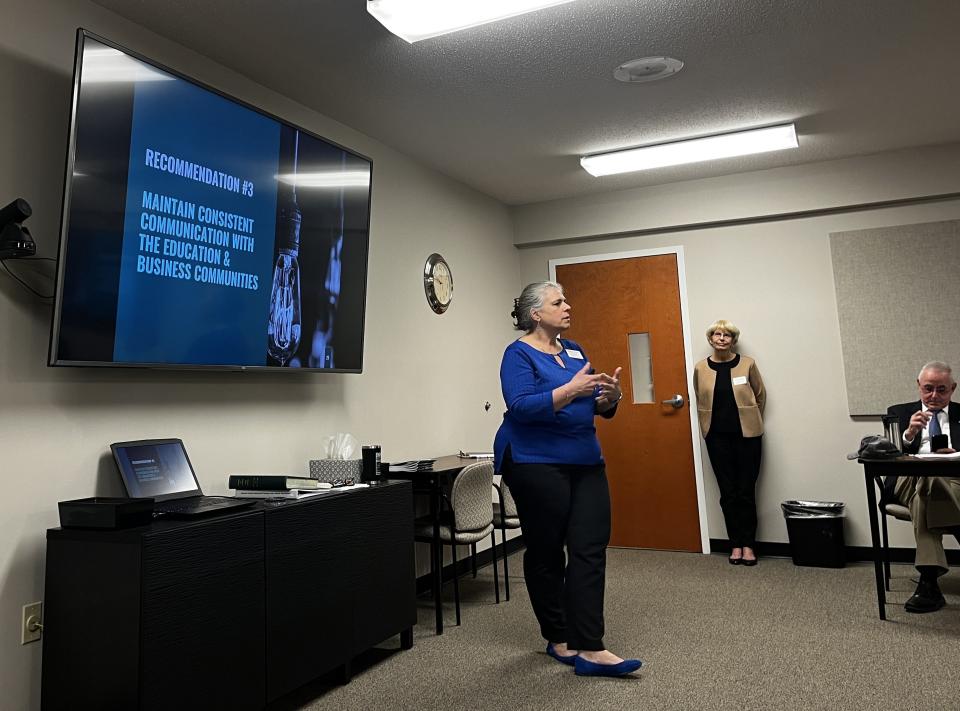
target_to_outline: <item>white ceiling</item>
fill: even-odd
[[[99,4],[396,149],[509,205],[920,146],[960,141],[960,0],[583,0],[411,45],[390,34],[365,10],[364,0],[96,0]],[[578,166],[581,154],[795,120],[800,140],[799,150],[594,179]],[[626,85],[613,80],[614,67],[633,58],[664,55],[681,59],[686,65],[677,76],[653,83]]]

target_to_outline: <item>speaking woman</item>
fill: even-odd
[[[720,503],[732,548],[729,563],[736,565],[756,566],[756,534],[757,522],[755,490],[760,468],[763,427],[762,417],[766,395],[760,373],[754,360],[733,351],[741,331],[729,321],[719,319],[706,330],[706,337],[714,351],[713,355],[697,363],[694,370],[694,387],[698,404],[699,423],[721,494]]]
[[[594,372],[579,344],[559,337],[570,327],[570,306],[559,283],[539,282],[526,286],[515,303],[516,328],[525,334],[506,348],[500,370],[502,390],[507,409],[494,443],[496,470],[503,475],[515,499],[525,542],[524,573],[532,605],[547,645],[547,654],[584,676],[622,676],[641,668],[641,660],[622,659],[605,649],[603,616],[606,550],[610,534],[610,501],[605,471],[594,423],[594,416],[613,417],[621,396],[619,366],[612,375]]]

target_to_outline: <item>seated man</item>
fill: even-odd
[[[960,477],[909,477],[887,478],[883,500],[896,500],[910,509],[916,540],[916,566],[921,576],[915,592],[905,603],[907,612],[923,613],[938,610],[946,604],[936,580],[948,570],[942,539],[943,533],[952,533],[960,542]],[[918,377],[920,401],[891,406],[887,413],[898,417],[902,434],[903,451],[909,454],[930,453],[932,442],[938,445],[937,452],[948,453],[960,449],[960,403],[951,403],[951,397],[957,386],[949,366],[941,362],[930,362],[922,368]],[[945,435],[949,444],[944,447],[942,441],[933,442],[936,435]]]

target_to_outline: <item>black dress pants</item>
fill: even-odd
[[[761,461],[761,436],[748,438],[736,433],[709,433],[705,439],[711,464],[716,476],[721,495],[720,503],[732,548],[745,547],[755,548],[757,523],[755,492]]]
[[[609,541],[611,524],[609,490],[603,465],[591,466],[513,463],[508,457],[502,466],[504,476],[516,502],[525,544],[524,571],[529,596],[544,639],[555,643],[566,642],[571,649],[590,651],[603,650],[604,622],[603,618],[606,550]]]

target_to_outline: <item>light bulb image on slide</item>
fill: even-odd
[[[295,181],[292,181],[286,200],[278,210],[278,229],[279,251],[275,264],[272,282],[268,328],[268,354],[282,366],[288,365],[300,344],[301,334],[301,306],[299,252],[302,215],[297,202]],[[299,131],[294,135],[293,160],[293,173],[296,174],[299,139]]]
[[[299,345],[301,336],[300,274],[296,251],[281,250],[274,269],[270,306],[270,317],[268,329],[268,354],[282,365],[287,364]]]

